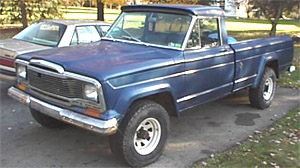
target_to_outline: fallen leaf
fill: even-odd
[[[254,133],[257,134],[261,134],[261,131],[255,130]]]
[[[295,143],[291,141],[290,140],[289,144],[294,145],[295,145]]]
[[[291,133],[287,136],[290,138],[294,138],[292,137],[297,136],[293,133]]]
[[[274,153],[270,153],[270,156],[273,157],[276,155]]]
[[[278,140],[275,140],[274,143],[279,144],[282,142]]]
[[[295,161],[294,157],[288,157],[288,159],[293,161],[294,159]]]
[[[203,161],[202,162],[202,166],[205,166],[203,167],[207,166],[207,163]]]

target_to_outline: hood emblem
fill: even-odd
[[[42,60],[41,60],[34,59],[30,60],[30,65],[35,65],[41,67],[43,67],[47,69],[50,69],[59,73],[62,74],[64,73],[64,69],[63,67],[59,65],[48,61]]]

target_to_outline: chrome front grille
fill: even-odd
[[[85,83],[86,82],[70,78],[61,78],[38,72],[28,69],[28,79],[29,85],[33,88],[31,89],[36,89],[56,95],[68,98],[79,98],[83,99],[83,87]]]

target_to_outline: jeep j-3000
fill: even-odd
[[[65,122],[74,125],[109,136],[112,152],[122,158],[131,166],[139,167],[154,162],[161,154],[169,133],[169,115],[179,115],[186,110],[197,105],[223,97],[245,88],[249,88],[249,98],[252,106],[262,109],[269,107],[274,97],[276,86],[276,80],[282,72],[290,67],[293,56],[293,40],[287,36],[244,41],[228,44],[223,11],[219,8],[213,7],[177,5],[152,5],[148,6],[123,6],[121,14],[101,42],[87,45],[49,50],[21,55],[16,61],[16,68],[18,84],[8,90],[9,95],[28,105],[34,118],[43,126],[52,128],[61,127]]]

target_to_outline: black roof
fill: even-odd
[[[122,11],[127,12],[139,11],[154,12],[163,12],[170,13],[187,14],[203,16],[222,16],[225,14],[224,13],[222,9],[218,7],[205,6],[199,5],[184,5],[164,4],[157,4],[155,5],[136,5],[124,6],[122,7]]]

